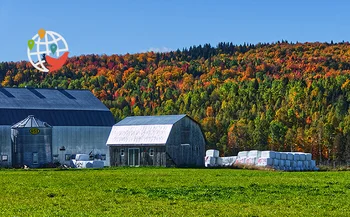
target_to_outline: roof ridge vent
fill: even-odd
[[[58,89],[59,93],[60,92],[68,98],[71,99],[77,99],[65,90],[63,89]]]

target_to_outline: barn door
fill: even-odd
[[[129,148],[128,151],[128,162],[129,166],[139,166],[140,164],[140,149],[138,148]]]
[[[191,153],[191,148],[190,144],[181,144],[181,146],[182,160],[181,164],[187,166],[189,166],[191,162],[190,160],[192,159],[190,159]]]

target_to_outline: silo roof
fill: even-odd
[[[47,127],[52,127],[47,123],[42,121],[34,117],[33,115],[29,115],[28,117],[12,126],[12,128],[23,128],[40,127],[38,128]]]
[[[29,88],[6,88],[0,87],[0,125],[12,125],[25,118],[29,115],[33,115],[37,118],[48,123],[53,126],[111,126],[115,123],[113,116],[107,107],[88,90],[75,90],[53,89]]]

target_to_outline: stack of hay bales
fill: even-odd
[[[218,157],[217,160],[217,166],[226,167],[232,166],[235,162],[237,158],[237,156],[229,156],[227,157]]]
[[[219,156],[219,151],[217,150],[211,149],[206,151],[205,162],[205,167],[213,167],[217,166],[217,159]]]
[[[225,167],[232,166],[235,162],[237,158],[237,156],[221,157],[219,157],[219,152],[220,151],[211,149],[206,151],[205,162],[205,167]]]
[[[251,151],[242,151],[238,153],[238,156],[219,157],[219,151],[217,150],[211,149],[206,151],[205,162],[205,167],[226,167],[234,165],[251,165],[255,166],[272,168],[277,170],[290,171],[307,171],[318,170],[318,169],[314,160],[312,160],[312,156],[310,153],[296,152],[286,152],[264,151],[253,150]]]
[[[256,165],[258,160],[261,156],[261,151],[253,150],[251,151],[249,151],[247,155],[247,157],[245,161],[245,164],[250,165]]]
[[[240,153],[239,151],[235,164],[245,164],[246,162],[246,158],[247,160],[248,154],[250,152],[246,151],[241,151]]]
[[[255,150],[247,152],[248,151],[239,152],[237,157],[236,164],[252,165],[264,167],[268,167],[273,168],[277,170],[292,171],[305,171],[318,170],[314,160],[312,160],[312,156],[310,153],[296,152],[286,152],[264,151],[260,151]]]

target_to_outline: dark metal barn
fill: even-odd
[[[11,127],[31,115],[44,122],[49,123],[52,127],[52,161],[69,164],[71,154],[81,153],[86,154],[92,153],[92,155],[99,158],[104,161],[107,167],[109,164],[109,150],[106,144],[107,139],[111,129],[115,122],[113,116],[107,107],[88,90],[39,89],[29,88],[6,88],[0,87],[0,167],[8,167],[15,166],[16,162],[13,155],[13,144],[11,138]],[[22,129],[16,128],[20,131]]]
[[[114,125],[108,139],[107,144],[110,149],[110,157],[111,165],[120,166],[161,166],[168,167],[172,166],[185,167],[199,167],[204,165],[205,145],[205,138],[198,123],[186,115],[166,115],[162,116],[140,116],[128,117]]]

